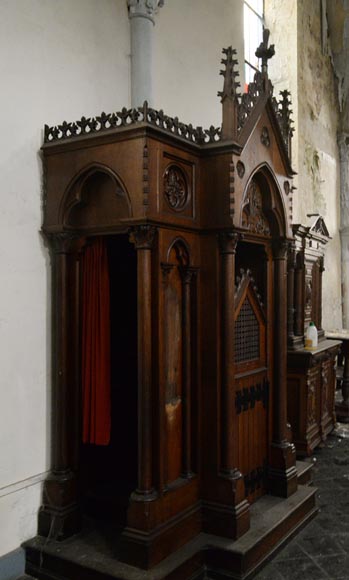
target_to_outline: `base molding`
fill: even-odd
[[[141,572],[139,568],[122,563],[112,551],[101,553],[101,542],[92,542],[90,537],[76,536],[63,542],[47,542],[44,538],[38,537],[25,543],[26,557],[26,571],[39,580],[117,580],[139,580],[141,574],[143,580],[204,580],[206,569],[217,579],[248,580],[263,563],[316,514],[315,498],[316,488],[299,485],[298,490],[290,497],[285,499],[268,495],[263,496],[250,507],[251,526],[249,531],[236,541],[202,532],[177,550],[174,545],[171,555],[149,570]]]
[[[250,527],[250,504],[246,499],[236,505],[226,505],[210,501],[203,501],[202,505],[203,525],[203,532],[219,536],[226,537],[233,539],[237,539],[246,533]]]
[[[197,504],[182,512],[156,528],[150,532],[143,531],[128,527],[125,528],[121,535],[120,546],[120,561],[137,566],[142,569],[147,570],[153,567],[174,551],[180,548],[194,537],[198,535],[202,529],[201,520],[201,503],[197,501]]]

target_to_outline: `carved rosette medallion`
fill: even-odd
[[[284,183],[284,190],[286,195],[288,196],[290,193],[290,185],[289,181],[286,180]]]
[[[263,127],[261,135],[261,142],[264,146],[269,147],[270,147],[270,139],[269,132],[267,127]]]
[[[164,196],[170,208],[174,211],[182,211],[186,206],[189,196],[187,181],[183,171],[178,166],[172,165],[166,169],[164,176]]]
[[[242,179],[245,173],[245,167],[243,163],[244,162],[238,161],[237,164],[237,170],[238,176]]]
[[[250,231],[254,233],[265,235],[270,235],[270,230],[268,222],[263,212],[262,203],[262,194],[259,187],[256,182],[252,181],[249,185],[243,209],[242,218],[242,226]]]

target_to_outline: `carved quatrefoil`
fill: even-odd
[[[171,209],[175,211],[181,211],[185,206],[188,200],[189,195],[188,192],[188,188],[186,178],[184,173],[178,166],[172,165],[165,170],[164,179],[164,196]]]

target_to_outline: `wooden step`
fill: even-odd
[[[216,580],[223,579],[246,580],[279,548],[316,514],[315,498],[316,488],[301,484],[297,491],[287,499],[266,495],[261,498],[251,506],[251,526],[249,531],[236,541],[202,533],[150,570],[146,571],[121,563],[117,558],[117,546],[114,538],[115,546],[105,537],[96,538],[93,533],[73,537],[63,542],[49,541],[45,538],[38,537],[23,544],[26,551],[26,572],[39,580],[201,580],[212,574]]]
[[[309,461],[303,461],[297,460],[296,462],[296,466],[298,477],[298,485],[312,485],[313,483],[313,466],[314,464],[312,459]]]

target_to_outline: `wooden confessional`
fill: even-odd
[[[325,334],[322,328],[322,277],[324,269],[324,248],[330,237],[325,222],[320,215],[311,215],[307,225],[293,224],[294,242],[289,246],[288,267],[288,354],[287,359],[288,373],[287,377],[288,389],[288,418],[291,428],[297,455],[302,456],[311,455],[317,445],[323,443],[336,424],[335,401],[336,377],[336,363],[341,341],[325,339]],[[319,340],[317,348],[311,351],[304,349],[304,338],[307,326],[312,320],[317,327]]]
[[[102,522],[108,520],[119,526],[110,542],[120,546],[110,562],[110,577],[120,578],[120,561],[151,571],[148,578],[201,578],[204,569],[227,571],[232,578],[245,578],[293,531],[314,513],[314,490],[298,486],[294,445],[287,440],[287,247],[292,238],[290,141],[292,133],[287,92],[277,103],[267,73],[267,61],[272,52],[265,39],[260,48],[263,68],[243,96],[237,93],[235,50],[224,49],[224,86],[221,94],[223,119],[222,128],[195,129],[148,107],[107,115],[45,129],[44,159],[45,175],[44,231],[52,250],[53,288],[53,467],[45,483],[43,503],[39,516],[39,535],[61,541],[81,530],[84,515]],[[108,256],[111,334],[111,433],[109,445],[82,444],[82,379],[88,359],[82,357],[82,268],[87,250],[97,240],[103,240]],[[60,543],[60,553],[48,554],[50,541],[39,548],[40,538],[27,546],[27,569],[39,577],[51,578],[60,569],[70,579],[67,562],[72,555],[59,562],[65,542]],[[256,536],[258,513],[276,508],[269,518],[272,526]],[[75,578],[90,578],[81,563],[74,562]]]

